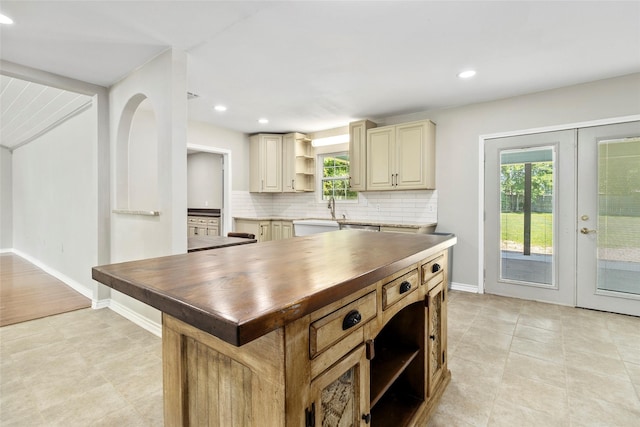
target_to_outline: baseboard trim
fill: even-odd
[[[14,248],[11,252],[23,258],[36,266],[48,274],[54,277],[89,299],[93,302],[93,292],[85,286],[55,269],[47,265],[25,253],[22,252]]]
[[[452,282],[451,285],[451,289],[453,290],[467,292],[474,293],[478,293],[478,287],[474,285],[471,285],[462,283]]]
[[[99,309],[108,308],[111,302],[111,299],[103,299],[101,300],[93,300],[92,303],[92,308],[95,309]]]
[[[109,300],[108,308],[132,322],[137,325],[157,336],[162,338],[162,325],[156,322],[152,321],[146,317],[142,316],[138,313],[112,299]]]

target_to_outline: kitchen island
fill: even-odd
[[[375,233],[345,230],[316,235],[103,266],[92,269],[93,279],[163,311],[163,358],[165,425],[276,426],[337,425],[413,425],[426,421],[451,377],[446,365],[446,300],[447,250],[457,240],[452,236]]]

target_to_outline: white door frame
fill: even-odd
[[[478,206],[478,264],[479,268],[478,275],[478,293],[484,293],[485,285],[484,270],[485,272],[485,255],[484,246],[485,242],[484,229],[484,211],[485,207],[484,186],[484,177],[485,171],[484,156],[486,140],[491,139],[505,137],[534,134],[546,132],[565,130],[604,125],[616,124],[640,120],[640,114],[634,115],[618,117],[566,124],[534,128],[481,135],[479,137],[479,149],[478,153],[479,165],[478,188],[479,205]]]
[[[222,210],[223,226],[221,232],[221,236],[223,231],[225,235],[232,230],[231,211],[231,175],[232,177],[231,168],[231,150],[195,144],[187,144],[187,150],[191,150],[222,155],[224,163],[223,174],[224,183],[223,188],[223,206]]]

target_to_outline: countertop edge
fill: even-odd
[[[388,222],[376,220],[356,219],[336,219],[336,222],[343,224],[372,225],[384,227],[407,228],[413,228],[418,229],[422,227],[436,227],[438,222],[416,222],[406,223]],[[330,218],[308,217],[279,217],[275,216],[257,217],[246,217],[234,216],[233,219],[253,221],[286,221],[309,220],[321,220],[330,221]]]
[[[336,301],[344,298],[402,269],[410,266],[438,252],[446,249],[456,244],[458,238],[452,236],[439,236],[442,240],[426,248],[401,259],[386,264],[314,293],[310,293],[299,299],[257,314],[253,317],[242,320],[236,320],[222,316],[218,313],[204,310],[192,304],[173,297],[167,293],[159,292],[141,283],[132,282],[102,269],[109,266],[97,266],[92,268],[92,278],[105,285],[153,307],[201,330],[239,347],[284,326]],[[176,255],[170,255],[162,258],[170,258]]]

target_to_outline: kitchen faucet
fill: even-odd
[[[328,207],[331,211],[331,215],[333,220],[336,220],[335,213],[335,199],[332,195],[329,200]]]

